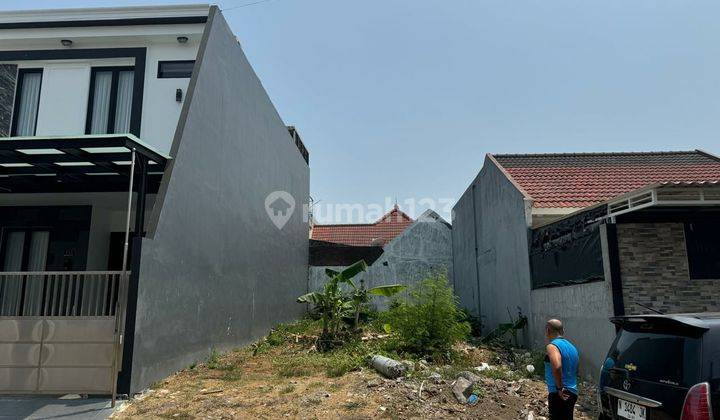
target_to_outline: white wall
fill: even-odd
[[[184,102],[190,78],[171,78],[161,79],[157,77],[158,62],[169,60],[194,60],[197,54],[199,38],[186,44],[180,44],[176,42],[163,44],[155,44],[147,50],[146,62],[145,87],[143,106],[143,118],[141,130],[141,137],[143,141],[164,152],[169,152],[170,148],[182,107],[182,102],[176,102],[176,89],[182,89]]]
[[[183,103],[175,100],[176,89],[181,89],[185,98],[190,78],[158,79],[157,74],[159,61],[194,60],[197,54],[204,24],[187,25],[166,25],[98,28],[65,28],[60,32],[55,28],[0,31],[1,50],[66,49],[59,45],[59,39],[73,39],[72,49],[146,47],[146,60],[140,139],[163,153],[169,152]],[[36,135],[79,135],[85,133],[91,67],[135,65],[132,58],[115,59],[32,61],[18,61],[12,62],[26,68],[43,68],[43,77]],[[178,35],[188,36],[189,41],[183,45],[176,41]]]
[[[36,135],[40,136],[49,135],[77,135],[84,134],[89,87],[90,73],[90,65],[86,62],[69,62],[71,63],[44,64],[43,71]]]

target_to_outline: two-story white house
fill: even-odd
[[[308,154],[294,128],[288,132],[218,8],[204,5],[24,11],[0,13],[0,393],[114,393],[134,393],[170,373],[219,350],[243,344],[263,334],[273,324],[295,318],[303,308],[293,302],[306,288],[309,231],[300,210],[309,196]],[[280,230],[266,214],[265,197],[276,191],[286,191],[297,201],[292,217]]]

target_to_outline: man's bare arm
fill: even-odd
[[[546,346],[546,350],[551,366],[552,373],[555,381],[556,388],[561,395],[562,396],[561,390],[563,389],[562,374],[562,359],[561,354],[559,350],[554,344],[549,344]]]

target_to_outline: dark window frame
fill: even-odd
[[[24,84],[24,78],[26,74],[33,74],[40,73],[40,83],[38,95],[38,103],[36,107],[36,117],[33,132],[33,136],[37,131],[37,124],[39,117],[40,94],[42,90],[43,76],[43,68],[18,68],[18,72],[17,76],[12,119],[10,135],[12,137],[17,135],[17,123],[20,105],[20,98],[21,90]]]
[[[684,225],[684,234],[686,255],[688,266],[688,273],[690,280],[720,280],[720,269],[707,266],[707,262],[700,260],[708,255],[698,254],[696,250],[697,245],[691,245],[692,242],[708,238],[697,237],[694,231],[693,225],[702,225],[706,222],[686,222]],[[707,222],[720,231],[720,227],[717,227],[717,222]],[[718,270],[717,272],[712,272],[713,269]],[[708,257],[712,260],[713,256]]]
[[[13,61],[40,60],[94,59],[109,58],[133,58],[135,69],[131,120],[130,125],[130,133],[140,138],[142,116],[147,48],[143,47],[131,47],[126,48],[66,49],[36,50],[16,50],[0,51],[0,62]]]
[[[7,250],[7,241],[11,232],[23,232],[24,234],[23,250],[21,266],[21,271],[27,271],[29,262],[29,254],[32,236],[32,233],[37,232],[42,232],[46,231],[50,233],[50,239],[52,239],[53,233],[51,227],[35,226],[30,227],[6,227],[2,229],[2,232],[0,244],[0,262],[4,263]],[[50,247],[50,241],[48,243],[48,249],[45,251],[49,251]],[[43,270],[47,269],[47,261],[46,266]]]
[[[115,134],[115,123],[117,100],[117,96],[119,73],[123,71],[132,71],[136,78],[135,66],[98,66],[91,68],[90,86],[86,116],[85,134],[91,134],[95,88],[95,81],[97,72],[112,72],[111,87],[109,109],[108,113],[107,132],[104,134]],[[131,108],[130,120],[133,121],[133,117],[135,109]],[[135,89],[133,85],[133,99],[135,96]]]
[[[180,79],[191,78],[194,66],[196,60],[166,60],[162,61],[158,61],[157,78],[162,79]],[[162,68],[163,65],[168,63],[173,64],[177,64],[181,63],[183,64],[188,63],[192,63],[192,67],[187,75],[179,76],[171,76],[163,75]]]
[[[34,232],[49,232],[49,238],[45,256],[49,255],[50,247],[53,237],[53,230],[48,227],[43,227],[34,226],[30,227],[6,227],[2,228],[2,235],[0,235],[0,264],[3,264],[4,270],[4,263],[7,252],[7,241],[11,232],[22,232],[24,235],[22,256],[20,272],[27,272],[30,256],[30,249],[32,241],[32,236]],[[22,316],[24,310],[26,295],[27,279],[23,279],[20,291],[20,305],[17,312]],[[45,295],[47,287],[47,278],[42,290],[41,306],[45,299]],[[42,270],[47,271],[47,260]]]

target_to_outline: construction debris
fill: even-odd
[[[441,374],[434,372],[436,373],[433,373],[428,376],[428,380],[436,384],[440,384],[443,382],[442,375],[439,375]]]
[[[460,404],[466,404],[468,398],[472,395],[473,387],[473,383],[467,379],[461,376],[455,382],[453,386],[452,391],[455,396],[457,400]]]
[[[474,369],[479,372],[483,372],[484,371],[492,368],[492,366],[485,362],[481,362],[480,366],[475,367]]]
[[[384,376],[390,379],[398,378],[404,376],[408,370],[406,365],[393,359],[384,356],[376,355],[370,359],[370,365]]]
[[[481,377],[471,372],[467,371],[463,371],[458,374],[459,377],[463,377],[469,381],[473,384],[480,381]]]

